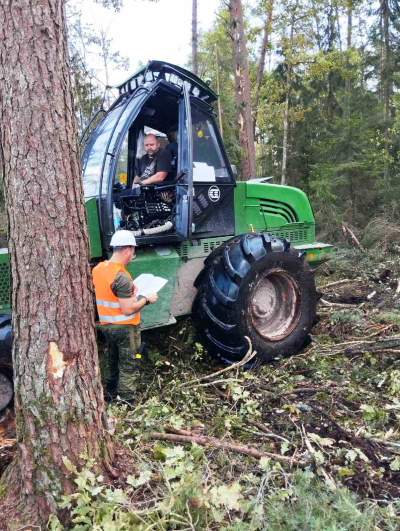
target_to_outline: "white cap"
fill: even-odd
[[[111,247],[136,246],[136,244],[137,246],[135,237],[131,231],[125,230],[120,230],[115,232],[111,239],[110,244]]]

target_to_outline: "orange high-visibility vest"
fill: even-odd
[[[118,272],[122,271],[132,280],[131,276],[122,264],[105,261],[99,264],[94,268],[92,273],[95,290],[97,309],[99,316],[100,324],[107,324],[136,325],[140,324],[140,312],[133,314],[127,316],[123,314],[118,297],[115,296],[111,289],[113,283]],[[136,295],[137,289],[133,284],[133,290],[132,299],[137,300]]]

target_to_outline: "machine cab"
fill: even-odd
[[[83,156],[83,182],[85,198],[96,197],[103,245],[107,249],[111,238],[117,228],[132,230],[137,238],[139,245],[154,244],[234,234],[233,189],[235,185],[234,177],[225,152],[211,105],[218,96],[195,75],[179,67],[164,62],[152,61],[119,86],[119,97],[100,122],[87,140]],[[144,137],[149,133],[154,134],[163,149],[168,151],[171,162],[171,170],[164,180],[132,190],[133,179],[140,174],[141,160],[146,154],[144,147]]]

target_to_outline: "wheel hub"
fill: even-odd
[[[296,326],[300,317],[300,298],[297,285],[292,276],[280,269],[276,269],[268,272],[268,274],[260,279],[253,292],[252,299],[250,303],[250,313],[253,326],[260,335],[265,339],[274,341],[282,339],[290,333]]]

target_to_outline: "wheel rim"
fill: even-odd
[[[253,326],[258,333],[264,338],[271,341],[275,341],[285,338],[296,326],[300,317],[300,297],[297,285],[292,276],[280,269],[269,270],[267,275],[261,278],[257,284],[253,292],[250,304],[250,313]]]

